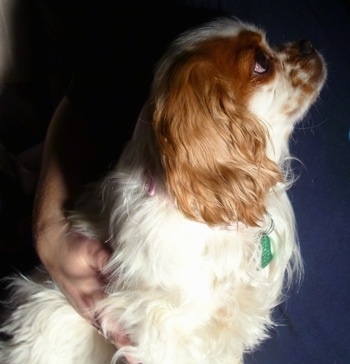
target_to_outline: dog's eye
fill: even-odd
[[[253,70],[255,74],[262,74],[266,73],[269,69],[270,65],[270,60],[268,56],[263,52],[262,51],[258,51],[255,56],[254,70],[253,68]]]

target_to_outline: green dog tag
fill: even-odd
[[[273,257],[273,255],[271,249],[271,242],[269,237],[265,234],[264,233],[261,237],[261,238],[260,242],[262,250],[261,257],[261,267],[264,268],[270,263]]]

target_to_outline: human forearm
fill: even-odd
[[[90,180],[96,171],[99,159],[95,142],[85,131],[82,115],[72,105],[68,99],[63,99],[52,120],[46,137],[41,173],[36,195],[33,218],[34,237],[38,255],[52,277],[62,290],[75,309],[89,321],[94,322],[91,309],[104,295],[101,277],[101,271],[109,257],[110,253],[108,247],[95,240],[85,237],[80,234],[70,232],[68,223],[65,216],[66,210],[72,206],[72,201],[83,185]]]
[[[60,243],[67,229],[67,223],[65,219],[65,211],[70,208],[74,197],[83,185],[91,178],[96,169],[98,154],[102,152],[96,148],[95,141],[90,137],[83,119],[81,112],[75,109],[68,98],[64,98],[58,107],[53,117],[48,130],[45,142],[41,172],[35,199],[33,218],[33,229],[36,246],[39,256],[45,265],[49,265],[53,261],[52,256],[60,247],[55,245]]]

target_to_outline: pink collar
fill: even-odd
[[[147,171],[145,173],[145,188],[149,196],[154,196],[156,191],[156,184],[154,178],[148,168]]]

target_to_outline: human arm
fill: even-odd
[[[102,150],[87,127],[84,118],[84,114],[74,107],[69,98],[64,97],[58,107],[51,121],[46,138],[40,177],[37,189],[34,207],[33,221],[34,237],[38,254],[42,262],[75,309],[84,317],[92,323],[94,323],[93,311],[88,310],[104,297],[102,278],[100,272],[110,255],[108,248],[99,242],[77,234],[68,234],[69,225],[65,216],[66,209],[71,207],[72,201],[83,185],[99,172],[100,161],[104,158]]]

